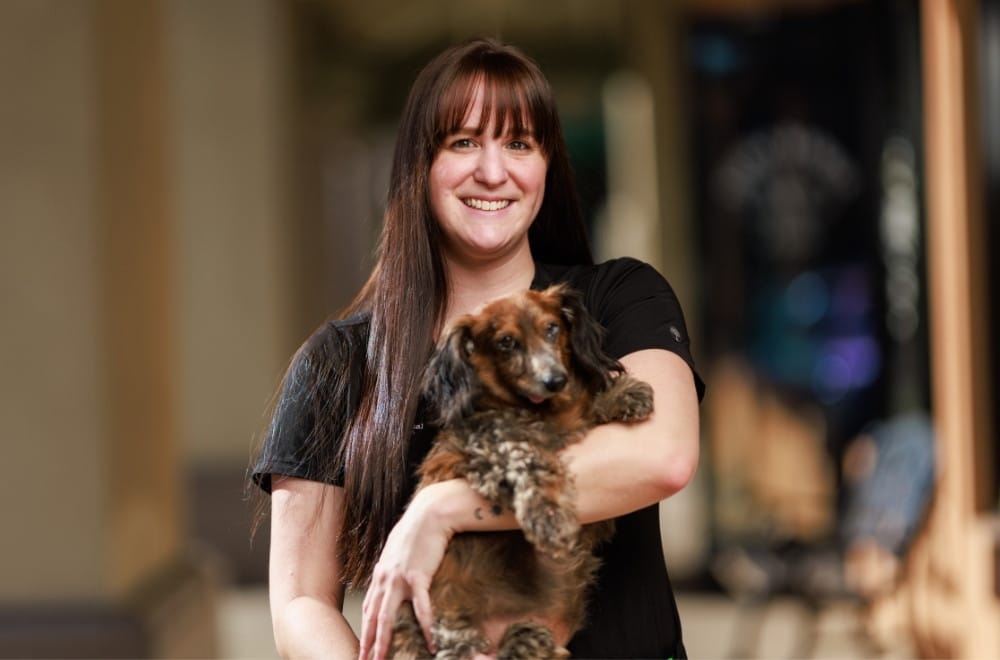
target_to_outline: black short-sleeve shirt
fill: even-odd
[[[592,596],[587,626],[572,639],[569,648],[576,658],[650,658],[685,657],[680,622],[661,547],[658,507],[653,505],[616,519],[616,536],[601,549],[602,564]],[[262,452],[253,471],[254,480],[268,492],[272,473],[322,481],[336,485],[343,485],[343,467],[318,465],[309,450],[311,431],[318,413],[348,420],[356,406],[362,375],[358,367],[361,361],[349,359],[363,354],[368,328],[367,317],[360,316],[326,323],[297,354],[289,370]],[[692,377],[700,400],[705,388],[695,369],[682,309],[670,285],[653,267],[632,258],[620,258],[596,265],[558,266],[537,264],[532,288],[540,289],[554,283],[566,283],[581,294],[585,306],[606,331],[605,351],[616,359],[642,349],[664,349],[676,353],[692,367]],[[323,361],[341,363],[352,370],[351,385],[332,400],[317,401],[310,397],[320,353]],[[419,410],[409,450],[410,488],[415,487],[416,468],[429,449],[436,430],[425,424]]]

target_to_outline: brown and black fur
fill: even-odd
[[[494,649],[501,658],[568,657],[541,620],[561,621],[571,635],[584,624],[586,591],[599,564],[593,550],[614,533],[612,521],[580,526],[576,513],[573,482],[558,452],[581,438],[594,425],[612,421],[631,422],[646,418],[652,411],[652,388],[624,373],[622,366],[601,351],[602,329],[585,310],[576,294],[559,285],[540,291],[529,291],[489,303],[480,313],[459,318],[444,334],[424,379],[424,393],[437,410],[442,431],[421,467],[421,487],[448,479],[463,478],[492,505],[493,514],[512,509],[520,527],[519,531],[458,534],[451,540],[431,588],[437,658],[464,658]],[[406,607],[395,628],[392,651],[395,658],[430,657],[411,608]],[[480,623],[498,619],[513,621],[496,649],[490,648]]]

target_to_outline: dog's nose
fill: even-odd
[[[562,390],[565,386],[567,382],[567,378],[565,374],[561,372],[554,372],[549,374],[544,378],[543,383],[546,389],[550,392],[557,392]]]

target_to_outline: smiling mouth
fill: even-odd
[[[492,201],[470,198],[462,200],[465,205],[478,210],[489,211],[497,211],[505,208],[511,204],[510,200],[500,200]]]

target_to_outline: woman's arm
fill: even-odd
[[[341,583],[338,541],[343,514],[343,488],[317,482],[274,475],[271,499],[271,530],[269,572],[269,590],[273,629],[276,647],[282,657],[350,658],[356,655],[358,648],[357,638],[342,613],[344,589]]]
[[[647,420],[636,424],[607,424],[595,428],[579,443],[566,449],[564,456],[576,481],[578,514],[584,523],[620,516],[668,498],[682,489],[693,477],[698,463],[700,434],[698,402],[691,367],[677,355],[661,348],[633,352],[620,360],[628,374],[650,384],[654,393],[654,412]]]
[[[693,476],[699,458],[699,424],[698,401],[691,369],[682,358],[666,350],[654,349],[632,353],[620,360],[629,374],[649,383],[654,391],[654,414],[647,420],[634,424],[606,424],[592,430],[581,442],[564,451],[576,483],[578,514],[584,523],[623,515],[663,500],[682,489]],[[514,529],[517,525],[512,513],[493,515],[488,504],[461,479],[434,484],[418,492],[389,538],[375,570],[362,613],[362,657],[382,658],[388,647],[395,614],[402,600],[413,599],[418,618],[428,636],[431,620],[428,590],[450,537],[457,532]],[[420,554],[413,550],[418,539],[432,546],[433,552]]]

